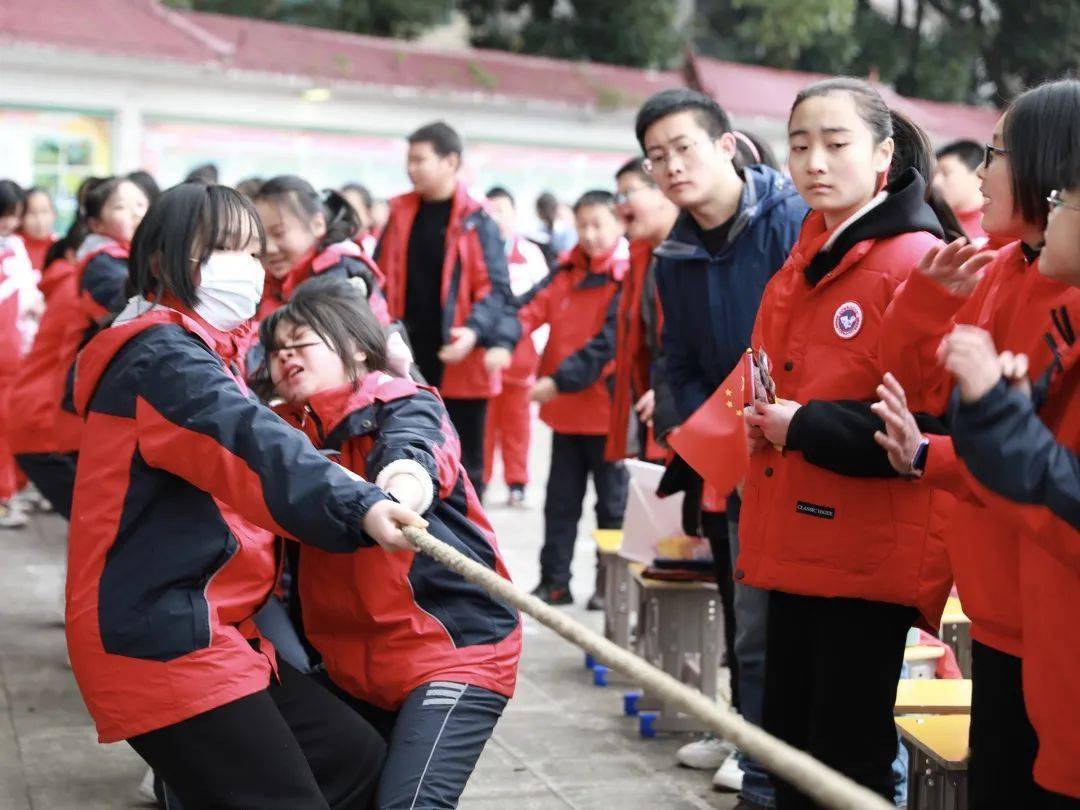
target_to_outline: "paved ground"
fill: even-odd
[[[733,796],[712,792],[707,774],[677,767],[672,752],[688,738],[675,736],[645,741],[638,737],[636,723],[621,715],[621,687],[594,688],[580,653],[545,628],[527,619],[525,648],[517,693],[486,749],[460,805],[468,810],[529,810],[637,808],[733,808]],[[66,663],[61,604],[65,523],[49,515],[36,518],[30,530],[0,533],[4,562],[0,577],[0,810],[106,810],[141,807],[136,791],[145,767],[126,744],[100,746]],[[538,435],[534,463],[537,483],[529,493],[530,509],[522,511],[493,506],[490,511],[514,579],[528,589],[536,583],[542,522],[541,511],[548,436]],[[592,588],[593,547],[586,537],[593,524],[587,511],[576,556],[573,615],[598,629],[600,617],[580,609]],[[505,499],[505,490],[493,486],[489,502],[500,505]]]

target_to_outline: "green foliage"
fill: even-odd
[[[551,0],[458,0],[458,7],[466,13],[473,30],[472,41],[474,45],[556,57],[646,67],[665,67],[679,56],[681,42],[673,28],[677,0],[572,0],[566,13]]]
[[[668,67],[677,64],[685,36],[691,37],[698,52],[718,58],[816,72],[876,76],[905,94],[952,101],[993,101],[1002,105],[1024,87],[1080,69],[1080,11],[1075,0],[900,0],[887,4],[858,0],[697,0],[690,32],[677,32],[674,23],[678,0],[165,0],[170,5],[378,35],[409,38],[444,20],[454,7],[463,12],[470,22],[473,45],[578,60],[646,67]],[[479,87],[494,89],[499,78],[470,66],[470,75]],[[598,104],[619,104],[598,87]]]

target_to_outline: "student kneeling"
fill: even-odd
[[[376,796],[378,808],[454,808],[514,688],[521,647],[521,629],[517,612],[432,559],[416,553],[391,554],[372,546],[344,558],[305,545],[300,553],[299,589],[306,636],[322,655],[329,685],[367,717],[390,744]],[[403,504],[426,516],[431,534],[509,579],[492,529],[460,460],[460,443],[436,390],[387,374],[386,336],[364,298],[350,283],[330,278],[312,280],[299,287],[290,301],[261,324],[260,336],[276,391],[285,401],[277,411],[347,469],[375,482]]]

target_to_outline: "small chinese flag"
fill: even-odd
[[[699,409],[670,435],[668,443],[705,481],[719,492],[730,493],[742,479],[747,469],[749,456],[743,410],[748,403],[748,381],[752,363],[752,355],[747,353],[720,386]]]

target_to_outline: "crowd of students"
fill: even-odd
[[[1080,312],[1080,81],[1059,79],[1018,95],[983,146],[963,140],[933,152],[926,134],[860,79],[815,82],[792,101],[785,168],[753,134],[736,131],[717,102],[686,88],[658,92],[639,109],[635,131],[642,155],[626,162],[607,189],[586,190],[565,215],[550,194],[537,201],[543,239],[520,234],[513,194],[500,186],[477,199],[462,180],[463,142],[447,123],[431,123],[408,137],[409,192],[387,202],[384,218],[362,185],[322,192],[292,174],[222,186],[210,165],[163,193],[146,172],[84,181],[73,226],[59,239],[49,194],[0,179],[0,337],[8,356],[0,382],[0,527],[26,523],[15,496],[23,483],[70,521],[66,619],[70,663],[103,743],[126,740],[153,769],[157,793],[173,807],[347,808],[454,807],[514,688],[522,640],[518,613],[414,550],[401,527],[419,526],[508,578],[482,499],[499,453],[512,507],[525,505],[533,402],[553,434],[537,597],[569,605],[571,561],[590,477],[600,529],[622,526],[629,457],[666,465],[662,492],[685,492],[684,529],[709,540],[723,607],[734,704],[744,717],[885,797],[895,798],[893,703],[909,628],[936,630],[953,583],[972,622],[971,807],[1080,807],[1079,639],[1072,612],[1080,596],[1080,479],[1075,328]],[[700,410],[750,352],[757,384],[744,408],[749,467],[734,492],[705,480],[667,446],[673,430]],[[679,751],[683,764],[716,769],[715,785],[739,791],[740,808],[811,806],[808,798],[720,740],[704,739]],[[837,637],[859,639],[850,655],[835,654]]]

